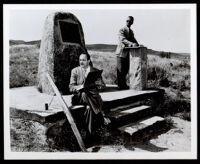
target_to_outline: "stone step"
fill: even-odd
[[[10,89],[10,103],[9,105],[11,110],[13,109],[20,110],[19,113],[23,112],[21,111],[27,111],[25,113],[29,115],[33,114],[34,116],[31,118],[35,118],[37,121],[40,117],[41,118],[43,123],[43,120],[49,120],[46,118],[52,118],[54,114],[55,115],[57,120],[57,113],[63,113],[62,115],[65,116],[63,111],[60,104],[56,96],[49,95],[42,93],[40,93],[36,86],[31,86],[33,87],[28,87],[14,88]],[[124,105],[128,106],[133,103],[140,102],[153,96],[155,97],[159,97],[160,93],[159,91],[155,90],[142,90],[144,91],[129,90],[115,91],[115,86],[114,86],[112,91],[108,92],[101,92],[100,94],[102,98],[104,104],[103,106],[103,110],[106,111],[110,112],[109,110],[113,109],[116,110],[116,108],[121,107],[123,108]],[[64,95],[63,98],[66,103],[70,108],[71,106],[71,99],[72,95]],[[79,113],[79,111],[84,107],[82,106],[73,106],[75,107],[71,108],[72,114],[75,113]],[[45,108],[45,104],[50,104],[48,111],[53,113],[49,116],[44,114],[46,112]],[[37,113],[30,113],[32,112],[36,111],[35,112]],[[34,115],[40,115],[37,117]]]
[[[57,112],[49,111],[37,111],[23,110],[14,108],[10,108],[10,117],[13,118],[21,118],[25,120],[37,121],[38,122],[42,124],[44,124],[48,122],[57,122],[55,121],[63,119],[65,118],[62,111],[58,112],[57,110]]]
[[[113,108],[112,107],[109,111],[109,113],[118,111],[123,110],[130,109],[131,108],[145,104],[143,101],[138,101],[140,102],[129,103],[131,104],[123,105],[121,104],[120,106]]]
[[[136,114],[138,112],[144,111],[150,109],[151,107],[150,106],[142,105],[143,106],[139,106],[132,108],[124,110],[120,110],[113,112],[109,113],[107,116],[117,119],[118,119],[125,116],[132,114]]]
[[[165,119],[159,116],[154,116],[152,117],[146,118],[136,122],[126,125],[119,127],[118,130],[122,132],[121,133],[130,136],[128,137],[133,137],[135,134],[153,126],[156,124],[158,124],[164,121],[165,121]]]
[[[101,92],[100,95],[101,95],[103,102],[103,109],[105,112],[109,112],[120,109],[121,107],[121,109],[129,107],[134,106],[140,102],[142,102],[145,100],[150,99],[153,97],[158,97],[158,96],[160,93],[158,91],[154,90],[141,91],[131,90],[124,90],[122,91]],[[67,95],[69,96],[63,96],[63,98],[68,105],[68,106],[72,106],[71,103],[71,95]],[[55,102],[51,105],[51,109],[55,108],[56,109],[60,110],[61,108],[59,103],[57,102],[56,104]],[[74,109],[75,110],[79,110],[79,108],[75,106]]]
[[[120,109],[120,110],[115,111],[108,114],[107,115],[112,121],[114,127],[115,125],[115,127],[130,123],[131,122],[136,121],[147,116],[149,116],[153,113],[150,111],[152,111],[151,107],[146,105],[142,105],[140,106],[139,106],[123,110]]]
[[[125,90],[121,91],[116,91],[112,92],[100,93],[101,96],[103,100],[103,104],[104,110],[108,111],[108,113],[111,109],[116,108],[122,105],[127,105],[140,101],[142,101],[154,98],[156,99],[160,97],[163,93],[157,90],[145,90],[141,91],[131,90]]]
[[[65,116],[63,111],[61,107],[58,107],[56,111],[51,110],[51,108],[48,108],[50,109],[46,111],[34,110],[23,110],[14,108],[10,108],[10,117],[13,118],[22,118],[26,120],[29,120],[36,121],[42,124],[49,123],[53,123],[59,120],[66,119],[66,116]],[[72,110],[76,111],[76,109],[82,109],[85,107],[81,105],[78,105],[73,107],[69,110],[74,111]]]
[[[60,108],[60,105],[58,100],[56,96],[48,95],[44,93],[40,93],[35,85],[31,87],[28,87],[12,88],[9,93],[10,95],[10,101],[9,105],[10,107],[24,110],[38,110],[45,111],[45,103],[50,103],[51,101],[51,107]],[[141,91],[131,90],[125,90],[121,91],[117,91],[105,92],[101,92],[100,94],[105,105],[111,105],[109,106],[113,108],[123,105],[121,104],[126,105],[130,104],[139,100],[143,100],[146,98],[150,98],[153,96],[158,97],[159,94],[160,96],[160,92],[156,90],[145,90]],[[72,106],[71,101],[71,99],[72,95],[63,95],[62,97],[68,106]],[[56,112],[59,109],[55,109]]]

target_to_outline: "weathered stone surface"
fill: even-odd
[[[161,122],[165,120],[165,119],[159,116],[154,116],[149,118],[148,118],[141,121],[136,122],[123,126],[119,128],[117,128],[121,131],[130,135],[132,135],[137,132],[153,125],[159,122]]]
[[[58,88],[62,94],[67,94],[70,92],[68,87],[70,79],[71,71],[74,67],[78,66],[78,58],[81,53],[87,53],[85,46],[84,34],[83,33],[82,26],[78,19],[74,15],[70,13],[59,12],[55,12],[47,16],[45,23],[44,28],[43,34],[41,42],[40,51],[38,71],[38,87],[43,93],[52,94],[54,93],[52,88],[49,83],[45,75],[47,73],[49,73]]]
[[[149,108],[150,110],[150,106],[142,105],[140,106],[139,106],[132,108],[124,110],[120,110],[116,112],[111,112],[109,115],[109,117],[114,117],[116,119],[123,117],[127,115],[135,114],[135,113],[148,110]]]
[[[145,47],[140,47],[138,48],[131,48],[130,51],[130,62],[129,75],[130,89],[139,90],[143,90],[147,88],[147,48]]]
[[[58,112],[62,111],[62,109],[58,99],[57,96],[52,96],[44,93],[40,93],[35,86],[31,86],[33,87],[26,87],[14,88],[10,89],[9,94],[10,92],[9,102],[9,106],[14,109],[26,110],[35,111],[45,111],[45,104],[49,104],[48,107],[48,111],[51,112]],[[131,100],[131,103],[133,103],[133,100],[138,100],[138,96],[142,99],[148,98],[154,95],[158,97],[158,91],[152,90],[142,91],[128,90],[124,90],[122,91],[104,92],[100,93],[104,103],[113,103],[111,107],[111,108],[115,107],[116,102],[119,102],[120,105],[125,104],[121,102],[125,99]],[[67,105],[70,107],[72,106],[71,101],[71,99],[72,95],[64,95],[63,98]],[[75,109],[80,108],[83,106],[75,106],[70,110],[77,110]]]

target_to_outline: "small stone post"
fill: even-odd
[[[129,75],[130,89],[139,90],[143,90],[147,88],[147,48],[145,47],[139,47],[137,48],[129,48],[130,50],[130,60]]]

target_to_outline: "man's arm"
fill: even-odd
[[[132,44],[132,42],[128,40],[127,39],[125,35],[125,30],[123,29],[122,28],[119,32],[119,38],[120,42],[121,42],[127,46],[133,45]]]
[[[126,36],[125,35],[125,30],[123,29],[122,28],[119,32],[119,37],[120,43],[121,41],[124,45],[125,43],[125,46],[131,47],[138,46],[139,45],[137,41],[134,36],[134,34],[132,31],[132,36],[131,41],[127,40]]]
[[[76,71],[75,70],[74,68],[71,72],[70,82],[69,87],[69,91],[73,93],[75,93],[79,91],[82,85],[77,85],[77,79],[78,75]]]

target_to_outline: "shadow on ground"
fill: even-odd
[[[139,149],[151,152],[161,152],[167,150],[167,148],[159,147],[151,143],[150,142],[151,139],[156,139],[158,136],[167,132],[172,128],[173,128],[173,123],[170,121],[172,120],[167,120],[160,124],[159,123],[159,127],[154,126],[148,129],[142,130],[144,131],[139,131],[132,137],[126,136],[121,134],[117,131],[116,130],[108,129],[104,130],[104,134],[101,136],[101,140],[95,143],[96,146],[93,146],[91,150],[93,152],[99,152],[101,149],[101,147],[106,146],[112,145],[117,146],[122,146],[126,149],[131,151],[135,151],[136,148],[140,148]]]
[[[155,139],[159,137],[158,136],[167,132],[172,128],[173,128],[173,122],[170,120],[166,120],[161,124],[157,125],[150,127],[152,128],[147,129],[144,131],[138,131],[132,138],[127,141],[125,141],[125,145],[123,146],[129,150],[134,150],[136,148],[140,148],[140,149],[152,152],[160,152],[166,150],[167,150],[167,148],[159,147],[155,145],[150,142],[151,139]]]
[[[46,134],[44,133],[46,128],[38,123],[33,121],[25,121],[21,119],[11,119],[11,145],[12,151],[33,151],[40,152],[38,151],[55,152],[64,152],[68,151],[73,152],[77,152],[81,151],[74,135],[69,124],[67,124],[65,120],[58,122],[52,126],[50,126],[46,132]],[[173,124],[169,121],[165,121],[162,126],[156,127],[139,132],[130,140],[119,132],[110,127],[106,128],[104,127],[99,130],[99,137],[95,137],[94,140],[88,140],[85,136],[84,130],[80,130],[82,137],[87,148],[89,148],[91,152],[105,152],[103,151],[109,152],[109,150],[116,152],[121,152],[125,149],[131,151],[135,151],[135,149],[139,149],[144,150],[151,152],[160,152],[166,150],[166,148],[159,147],[150,143],[150,140],[156,138],[160,135],[165,133],[172,128]]]
[[[80,132],[86,147],[87,148],[91,148],[89,149],[93,152],[97,152],[102,151],[101,148],[110,146],[113,147],[122,147],[128,150],[133,151],[137,148],[148,151],[153,152],[160,152],[166,150],[167,150],[167,148],[159,147],[150,143],[150,140],[156,138],[160,135],[165,133],[170,130],[173,126],[173,124],[171,120],[167,120],[160,124],[156,125],[144,130],[140,131],[138,131],[135,135],[131,137],[124,135],[123,135],[118,131],[115,129],[111,127],[103,127],[97,131],[97,136],[88,139],[85,135],[85,131],[82,129]],[[71,129],[69,125],[64,122],[62,122],[62,127],[61,124],[53,126],[53,134],[48,134],[47,132],[47,138],[52,148],[54,147],[57,149],[65,149],[69,151],[75,152],[80,151],[80,149],[75,137],[72,131],[68,130]]]

